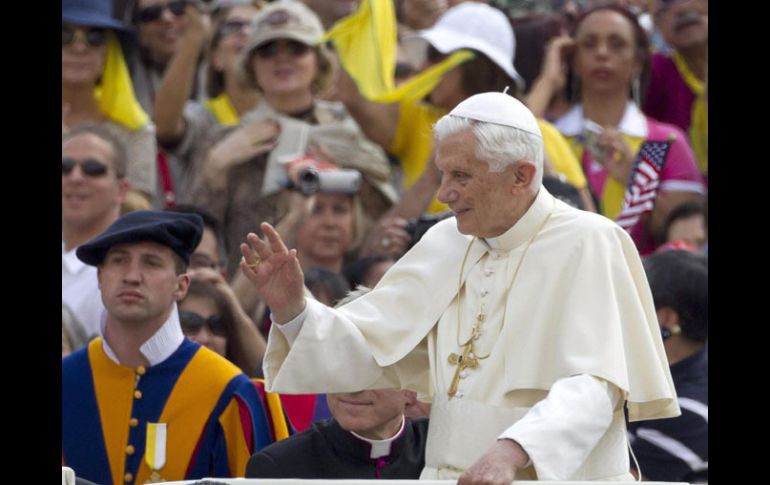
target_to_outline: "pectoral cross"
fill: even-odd
[[[478,315],[476,325],[473,327],[471,335],[463,346],[463,353],[459,357],[456,353],[451,353],[448,360],[451,365],[456,365],[457,367],[452,380],[448,391],[448,395],[450,399],[454,397],[457,392],[461,372],[467,368],[476,368],[478,365],[478,360],[473,353],[473,341],[478,338],[480,326],[486,316],[482,313]]]

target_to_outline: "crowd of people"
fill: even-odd
[[[706,482],[708,478],[708,0],[597,0],[554,2],[551,12],[512,16],[502,3],[467,0],[62,0],[62,462],[84,483],[141,483],[209,477],[299,478],[456,478],[461,483],[508,483],[512,480],[653,480]]]

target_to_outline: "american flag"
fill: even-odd
[[[671,141],[646,141],[642,145],[634,162],[629,184],[626,190],[621,210],[615,221],[628,232],[637,223],[641,215],[652,210],[660,183],[660,174],[663,168],[668,151],[671,145]]]

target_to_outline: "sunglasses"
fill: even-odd
[[[284,47],[280,50],[287,50],[292,56],[297,57],[304,55],[312,48],[305,44],[295,40],[286,40],[284,41],[270,41],[261,45],[256,48],[256,54],[261,58],[266,59],[274,57],[278,54],[280,45]]]
[[[188,1],[186,0],[175,0],[164,4],[160,4],[147,7],[138,10],[137,15],[137,19],[142,23],[148,23],[156,21],[160,18],[165,10],[168,9],[174,16],[179,17],[184,15]]]
[[[179,314],[180,322],[183,333],[188,335],[195,334],[205,325],[214,335],[225,337],[227,336],[225,327],[219,316],[213,315],[207,319],[194,312],[180,311]]]
[[[231,19],[233,20],[228,20],[222,23],[219,29],[219,34],[222,36],[226,36],[235,33],[243,31],[243,29],[251,24],[251,22],[245,20]]]
[[[94,47],[100,47],[106,44],[107,40],[108,30],[101,28],[91,28],[85,29],[62,26],[62,46],[66,46],[72,44],[78,38],[89,46]]]
[[[88,159],[80,162],[70,158],[64,158],[62,161],[62,175],[67,175],[71,173],[76,165],[80,165],[80,169],[83,174],[92,177],[99,177],[103,176],[108,172],[109,168],[106,164],[100,161],[92,159]]]

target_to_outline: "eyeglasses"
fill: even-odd
[[[274,57],[278,54],[280,45],[284,47],[280,50],[288,51],[292,56],[297,57],[304,55],[310,50],[310,46],[295,40],[277,40],[264,43],[256,48],[256,54],[261,58],[266,59]]]
[[[72,44],[78,38],[89,46],[94,47],[100,47],[106,44],[108,30],[101,28],[89,28],[85,29],[62,26],[62,46],[66,46]]]
[[[80,169],[83,174],[92,177],[100,177],[105,175],[109,171],[109,167],[103,162],[93,159],[87,159],[83,161],[79,161],[69,158],[62,158],[62,175],[67,175],[71,173],[76,165],[80,165]]]
[[[188,1],[186,0],[175,0],[164,4],[159,4],[143,8],[138,11],[137,16],[138,20],[142,23],[148,23],[156,21],[162,16],[164,10],[168,9],[174,16],[179,17],[184,15]]]
[[[219,35],[224,36],[243,31],[243,29],[251,24],[250,21],[235,19],[231,19],[233,20],[228,20],[222,23],[219,28]]]
[[[192,335],[197,334],[204,325],[215,335],[225,337],[227,336],[226,329],[219,316],[213,315],[208,318],[204,318],[200,315],[194,312],[180,311],[179,314],[180,322],[183,332],[187,335]]]

